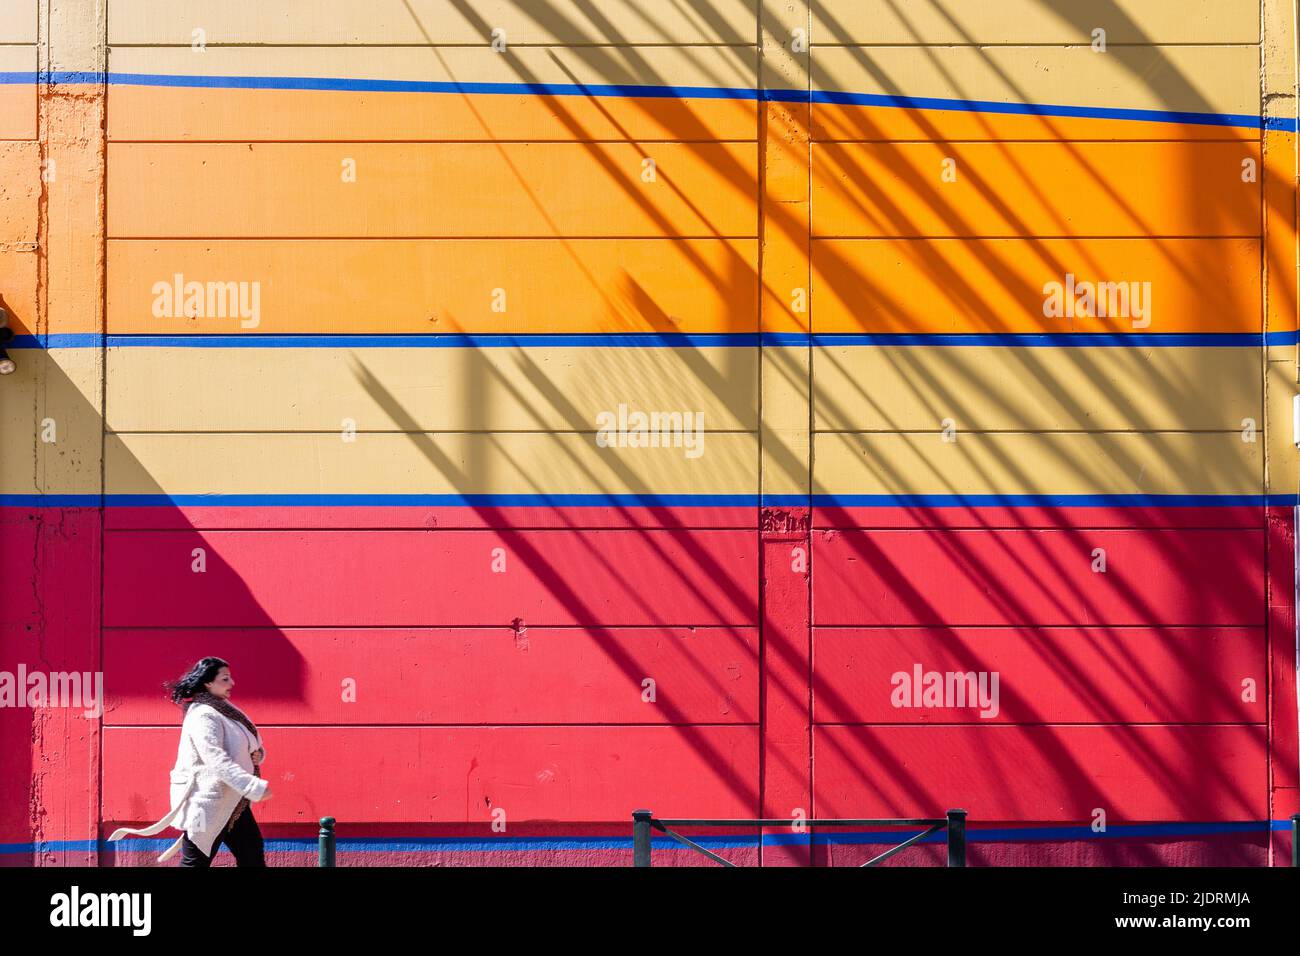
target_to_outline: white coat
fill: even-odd
[[[117,829],[108,839],[114,841],[128,835],[151,836],[170,826],[183,831],[205,855],[211,856],[213,844],[224,829],[241,797],[256,802],[262,800],[267,788],[267,781],[253,774],[253,752],[263,747],[260,733],[255,737],[241,724],[226,717],[208,704],[194,703],[189,706],[183,721],[176,763],[170,774],[170,811],[160,821],[144,829]],[[180,848],[184,838],[180,838],[158,857],[159,862],[168,861]]]

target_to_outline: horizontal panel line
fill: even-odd
[[[593,436],[599,434],[600,429],[538,428],[533,429],[485,427],[476,429],[424,429],[414,430],[354,429],[349,432],[358,436],[371,435],[422,436],[455,435],[479,435],[483,436],[520,435]],[[150,429],[105,429],[105,434],[119,436],[142,435],[197,436],[202,435],[295,436],[299,435],[336,436],[341,435],[341,428],[276,429],[176,429],[172,430]],[[701,429],[701,435],[722,435],[758,436],[758,429],[729,428]],[[669,446],[663,446],[661,450],[674,450]],[[660,434],[656,428],[653,433]],[[968,431],[962,434],[973,434]]]
[[[1241,435],[1241,427],[1211,428],[1099,428],[1095,429],[1061,428],[1028,429],[1022,428],[976,428],[963,426],[955,428],[955,432],[963,436],[1002,435],[1022,435],[1029,436],[1052,435],[1131,435],[1136,436],[1159,435]],[[810,433],[815,435],[847,435],[880,436],[896,435],[937,436],[945,434],[945,428],[929,428],[862,429],[858,428],[815,428]],[[182,431],[178,434],[199,434],[204,432],[194,431]],[[325,434],[337,434],[339,429],[329,429]],[[814,410],[819,404],[814,400]]]
[[[1117,621],[1109,624],[1099,626],[1115,628],[1128,628],[1165,626]],[[1254,625],[1237,621],[1226,621],[1215,625],[1220,628],[1230,628],[1234,629],[1250,627],[1262,627],[1262,624]],[[1040,626],[1028,621],[1013,621],[1000,626],[1008,628],[1027,628]],[[958,622],[936,624],[931,626],[951,629],[963,629],[974,626]],[[823,625],[824,626],[837,627],[846,626],[851,627],[852,625],[833,625]],[[1263,578],[1262,571],[1259,578]]]
[[[274,42],[239,40],[204,43],[207,49],[355,49],[369,51],[388,49],[478,49],[491,52],[491,38],[469,41],[313,41],[309,40]],[[509,41],[509,48],[549,49],[592,48],[640,50],[657,48],[690,50],[714,48],[744,50],[757,50],[757,43],[741,39],[731,40],[640,41],[628,42],[607,38],[575,39],[554,38],[549,40]],[[864,49],[962,48],[983,49],[1046,48],[1091,50],[1091,40],[1081,37],[1075,40],[1053,41],[898,41],[890,42],[810,41],[809,48],[813,54],[818,49]],[[1107,49],[1117,47],[1155,50],[1186,47],[1256,49],[1261,41],[1257,40],[1189,40],[1179,41],[1107,40]],[[108,50],[193,49],[193,44],[188,42],[110,41]],[[14,41],[13,46],[31,46],[34,41]]]
[[[1048,240],[1089,241],[1131,239],[1149,241],[1182,240],[1261,240],[1260,233],[1223,234],[1205,234],[1195,235],[1151,233],[1116,235],[1052,234],[965,234],[961,235],[939,234],[828,234],[816,233],[809,237],[811,241],[823,240],[914,241],[930,241],[946,239],[977,241],[1007,240],[1038,241]],[[150,237],[156,240],[168,237]],[[226,237],[210,237],[216,239]]]
[[[469,723],[350,723],[346,724],[258,723],[259,730],[339,730],[362,729],[370,730],[389,729],[507,729],[518,728],[593,729],[606,728],[627,729],[648,728],[657,729],[758,727],[755,721],[679,723],[659,722],[605,722],[597,721],[575,722],[503,722],[481,721]],[[178,724],[134,724],[105,722],[102,728],[118,730],[159,730],[176,731]]]
[[[416,626],[372,624],[360,625],[307,625],[271,624],[178,626],[174,625],[103,625],[104,631],[161,631],[176,632],[200,630],[205,631],[410,631],[478,631],[498,633],[515,631],[511,624],[425,624]],[[712,630],[732,632],[737,631],[758,632],[758,624],[746,624],[730,625],[710,623],[706,624],[672,625],[650,624],[600,625],[575,624],[527,625],[528,631],[555,630],[590,631],[594,629],[660,631],[674,629],[696,632]]]
[[[1091,41],[1085,37],[1070,41],[950,41],[902,41],[885,43],[841,41],[810,41],[810,50],[815,53],[816,49],[913,49],[918,48],[1007,49],[1024,48],[1037,49],[1046,48],[1092,50]],[[1166,48],[1202,47],[1207,48],[1232,48],[1244,50],[1256,49],[1260,43],[1259,39],[1248,41],[1114,41],[1107,39],[1106,44],[1107,49],[1119,47],[1155,50]]]
[[[348,49],[371,51],[387,49],[480,49],[486,52],[493,52],[491,45],[493,41],[490,37],[475,41],[447,42],[388,41],[376,42],[253,42],[249,41],[205,42],[206,49]],[[550,49],[593,48],[638,50],[659,48],[668,49],[716,49],[757,50],[757,43],[743,40],[695,40],[676,43],[668,41],[621,42],[610,40],[569,40],[555,39],[547,41],[527,41],[509,40],[508,48]],[[151,49],[192,49],[194,44],[183,42],[128,42],[109,42],[108,51],[116,49],[146,50]],[[1191,45],[1231,45],[1230,44],[1186,44]],[[1108,46],[1128,45],[1108,42]]]
[[[1030,625],[977,624],[973,625],[960,625],[963,630],[1113,630],[1115,625],[1103,624],[1034,624]],[[953,625],[943,624],[938,625],[908,624],[884,625],[880,624],[828,625],[813,623],[812,630],[840,630],[869,632],[878,631],[910,630],[923,631],[952,629]],[[1141,631],[1186,630],[1191,631],[1222,631],[1225,626],[1217,624],[1192,625],[1186,624],[1143,624],[1130,629]],[[1241,629],[1263,631],[1265,624],[1246,624],[1235,626]],[[1189,530],[1223,530],[1194,528]]]
[[[1129,137],[1078,137],[1066,135],[1058,135],[1047,138],[1005,137],[967,138],[951,138],[937,137],[929,139],[901,138],[892,137],[872,138],[867,137],[814,135],[809,138],[812,144],[935,145],[948,146],[996,144],[1003,145],[1050,143],[1093,144],[1181,143],[1190,144],[1217,143],[1258,143],[1258,133],[1250,135],[1215,137],[1157,136]],[[164,140],[160,142],[193,142],[190,140]],[[120,140],[110,140],[110,142],[125,142]],[[734,142],[749,142],[746,140],[738,140]]]
[[[433,529],[421,524],[322,525],[249,526],[241,525],[162,526],[152,525],[135,526],[125,522],[112,525],[105,530],[112,533],[158,533],[188,531],[204,534],[211,532],[312,533],[318,531],[341,532],[399,532],[436,531],[509,533],[532,532],[637,532],[651,530],[666,530],[685,533],[706,532],[757,532],[757,522],[692,524],[681,522],[658,524],[583,524],[532,522],[466,524],[444,523]]]
[[[962,436],[1132,436],[1136,438],[1151,436],[1236,436],[1241,434],[1241,428],[1146,429],[1142,428],[1067,429],[989,429],[960,427],[955,430]],[[342,433],[339,427],[270,428],[109,428],[104,428],[104,434],[115,436],[337,436]],[[353,429],[349,432],[358,436],[428,436],[451,435],[484,436],[518,435],[523,436],[592,436],[600,434],[600,429],[577,429],[565,427],[520,428],[484,426],[477,428]],[[945,434],[941,428],[864,429],[829,428],[812,430],[811,435],[879,437],[897,436],[936,437]],[[756,436],[762,432],[757,428],[703,428],[699,433],[711,436]]]
[[[446,93],[527,94],[555,96],[736,99],[804,103],[827,103],[927,110],[1106,119],[1289,130],[1296,131],[1296,118],[1236,114],[1040,104],[791,89],[640,85],[632,84],[478,83],[272,76],[219,76],[86,72],[52,72],[43,76],[53,83],[214,88],[378,91]],[[0,72],[0,83],[37,82],[35,72]]]
[[[75,505],[130,507],[149,506],[294,506],[337,505],[498,507],[713,506],[750,506],[809,505],[814,507],[871,506],[907,508],[1000,507],[1260,507],[1270,504],[1296,504],[1296,493],[1270,494],[864,494],[834,493],[761,495],[757,493],[697,493],[675,494],[598,493],[581,494],[509,493],[491,494],[307,493],[228,494],[224,493],[172,494],[157,493],[59,494],[0,494],[0,505],[53,507]]]
[[[852,346],[904,347],[1104,348],[1197,347],[1255,348],[1300,343],[1300,331],[1259,332],[1129,333],[826,333],[822,332],[624,333],[358,333],[336,334],[292,333],[62,333],[16,334],[8,349],[95,348],[505,348],[651,348],[718,347],[742,348],[775,347],[832,348]]]
[[[163,625],[150,627],[139,624],[104,624],[103,631],[141,631],[145,630],[168,631],[239,631],[245,628],[237,626],[215,627],[202,622]],[[638,625],[615,622],[603,623],[580,624],[591,631],[623,631]],[[421,624],[402,623],[385,626],[391,630],[421,631],[433,626],[428,623]],[[535,623],[529,622],[527,630],[550,630],[560,625],[542,621]],[[641,627],[674,628],[699,627],[699,624],[669,624],[642,624]],[[353,631],[376,626],[372,624],[333,624],[333,626]],[[722,623],[714,627],[745,628],[757,628],[757,623]],[[322,630],[331,624],[295,624],[298,630]],[[474,628],[497,627],[510,627],[510,621],[496,624],[471,624]]]
[[[696,138],[692,139],[651,137],[562,139],[536,136],[526,139],[505,138],[489,139],[458,138],[452,139],[422,138],[401,138],[361,139],[349,137],[331,138],[256,138],[198,139],[186,137],[175,137],[163,139],[122,139],[109,136],[108,142],[117,145],[221,145],[252,142],[261,145],[292,144],[333,144],[498,145],[558,144],[573,145],[631,145],[641,143],[694,145],[758,144],[757,138]],[[1207,139],[1184,140],[1190,142],[1241,142],[1242,140]],[[1154,141],[1185,141],[1175,139]]]
[[[412,241],[496,241],[539,240],[543,241],[590,240],[622,241],[643,240],[693,241],[706,240],[740,241],[757,239],[756,234],[676,233],[671,235],[644,234],[628,235],[585,234],[581,235],[486,235],[423,234],[367,236],[351,235],[239,235],[224,236],[214,235],[192,236],[158,235],[111,235],[106,238],[113,241],[164,242],[187,240],[210,241],[291,241],[296,242],[313,240],[326,241],[387,241],[391,240]],[[1246,237],[1204,237],[1209,238],[1253,238]]]
[[[874,728],[891,728],[924,727],[947,728],[980,727],[995,728],[1054,727],[1066,728],[1083,727],[1116,727],[1120,728],[1159,727],[1267,727],[1267,720],[1235,722],[1220,721],[1210,722],[1182,721],[1095,721],[1056,722],[1046,721],[998,721],[978,720],[970,721],[859,722],[826,722],[814,720],[813,727]]]

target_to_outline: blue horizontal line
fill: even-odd
[[[968,843],[1017,842],[1030,840],[1071,842],[1085,840],[1159,838],[1182,836],[1203,836],[1233,833],[1265,833],[1271,830],[1290,830],[1290,820],[1258,821],[1204,823],[1114,824],[1098,834],[1088,825],[1047,827],[971,828],[967,830]],[[922,830],[900,831],[842,832],[823,831],[811,834],[812,842],[819,845],[862,845],[899,844]],[[778,845],[807,845],[810,834],[790,834],[765,837],[765,845],[770,841]],[[946,832],[938,832],[917,842],[924,843],[945,843],[947,838]]]
[[[756,333],[628,333],[606,334],[344,334],[322,335],[311,334],[225,335],[107,335],[107,347],[122,347],[321,348],[665,348],[722,346],[758,347],[760,339]]]
[[[43,75],[51,83],[242,89],[438,93],[466,94],[665,98],[684,99],[692,98],[872,106],[890,108],[1118,120],[1296,131],[1296,119],[1242,114],[1023,103],[814,90],[620,84],[423,81],[289,76],[218,76],[56,71]],[[0,72],[0,83],[35,83],[39,77],[36,72]]]
[[[326,494],[302,493],[251,494],[109,494],[0,494],[0,506],[31,508],[114,507],[334,507],[357,506],[394,507],[737,507],[779,506],[933,508],[991,507],[1158,507],[1261,507],[1272,504],[1296,504],[1295,493],[1260,495],[1172,494],[971,494],[967,495],[923,494],[902,495],[852,494],[780,495],[738,494]]]
[[[513,334],[429,333],[405,334],[128,334],[66,333],[15,335],[8,349],[131,347],[170,348],[679,348],[783,346],[826,348],[864,346],[1075,348],[1250,347],[1298,344],[1300,334],[1292,330],[1263,333],[811,333],[673,333]]]
[[[1018,842],[1035,840],[1070,842],[1105,839],[1142,839],[1248,833],[1286,832],[1292,827],[1289,819],[1265,821],[1183,823],[1113,824],[1100,834],[1087,825],[967,828],[968,843]],[[632,838],[575,836],[524,837],[492,837],[337,838],[337,852],[521,851],[526,850],[604,849],[631,850]],[[43,841],[36,843],[0,843],[0,854],[43,852],[158,852],[170,846],[172,839],[133,839],[111,844],[104,840]],[[886,830],[882,831],[844,831],[795,834],[762,834],[761,845],[770,846],[820,844],[895,845],[920,831]],[[712,849],[749,848],[759,845],[758,835],[751,837],[693,837],[697,843]],[[305,837],[266,840],[268,851],[316,852],[317,839]],[[651,844],[657,849],[687,849],[668,837],[654,837]],[[946,834],[940,832],[920,842],[945,842]]]
[[[842,506],[919,507],[946,508],[965,507],[1135,507],[1262,506],[1273,503],[1296,504],[1296,493],[1265,495],[1190,494],[911,494],[898,495],[878,494],[815,494],[810,496],[812,505],[825,507]]]
[[[816,333],[810,336],[782,334],[782,340],[765,344],[802,344],[811,339],[811,344],[820,347],[855,346],[974,346],[1049,348],[1078,347],[1133,348],[1156,347],[1259,347],[1266,344],[1289,344],[1295,341],[1295,333],[1272,333],[1268,336],[1258,333],[980,333],[962,334],[938,333],[848,333],[840,334]],[[1282,340],[1289,335],[1289,342]]]

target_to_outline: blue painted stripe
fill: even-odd
[[[933,508],[986,507],[1190,507],[1217,506],[1261,506],[1271,503],[1296,503],[1296,494],[1279,495],[1151,494],[925,494],[899,495],[859,494],[811,495],[813,506],[833,507],[838,506],[920,507]]]
[[[173,348],[678,348],[786,346],[830,348],[847,346],[998,347],[1045,348],[1253,347],[1300,344],[1300,333],[1291,330],[1266,333],[982,333],[960,334],[938,333],[605,333],[582,334],[255,334],[128,334],[66,333],[16,335],[8,347],[14,349],[128,347]]]
[[[853,346],[962,346],[1048,348],[1238,347],[1259,347],[1264,344],[1284,344],[1269,340],[1261,333],[1015,333],[959,334],[929,333],[835,334],[817,333],[810,336],[785,337],[783,341],[769,344],[802,344],[811,339],[811,344],[820,347]]]
[[[100,348],[104,342],[104,336],[98,333],[42,333],[40,334],[16,334],[6,348],[10,350],[65,348]]]
[[[783,506],[915,508],[1064,507],[1261,507],[1274,504],[1295,504],[1296,494],[1226,495],[1087,494],[1069,495],[1026,494],[1020,495],[865,495],[651,494],[323,494],[302,493],[244,494],[205,493],[193,494],[0,494],[0,506],[31,508],[82,507],[160,507],[516,507],[738,507]]]
[[[1290,819],[1265,821],[1123,824],[1111,824],[1104,833],[1094,833],[1089,825],[1005,827],[993,828],[969,827],[968,842],[981,843],[1032,841],[1077,842],[1108,839],[1143,839],[1259,833],[1290,831]],[[414,837],[398,839],[382,837],[339,838],[336,845],[339,852],[509,851],[590,849],[631,850],[632,838],[581,836],[520,837]],[[80,852],[157,853],[171,845],[172,839],[132,839],[115,843],[91,840],[0,843],[0,855],[39,852]],[[764,834],[761,841],[764,846],[805,845],[811,840],[819,844],[896,845],[921,831],[900,829],[872,831],[830,831],[813,834]],[[693,838],[710,849],[747,848],[758,846],[758,835]],[[315,837],[267,839],[268,851],[316,852]],[[655,849],[687,849],[669,837],[653,837]],[[947,835],[938,833],[920,842],[943,842]]]
[[[40,508],[98,508],[104,499],[98,494],[0,494],[0,506],[31,509]]]
[[[364,334],[154,335],[135,334],[106,336],[108,347],[239,348],[600,348],[667,348],[724,346],[756,348],[761,341],[756,333],[620,333],[616,334]]]
[[[45,76],[50,83],[239,89],[441,93],[461,94],[716,99],[871,106],[885,108],[1117,120],[1213,126],[1229,128],[1296,130],[1296,119],[1286,117],[1261,117],[1256,115],[1049,104],[1039,104],[830,91],[618,84],[559,84],[555,83],[422,81],[300,76],[219,76],[55,71]],[[35,72],[0,72],[0,83],[36,83],[38,76]]]

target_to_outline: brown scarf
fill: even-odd
[[[255,740],[258,739],[258,730],[252,721],[238,708],[225,699],[219,698],[206,691],[200,690],[193,697],[190,703],[200,703],[209,705],[223,715],[247,728]],[[251,802],[246,798],[241,798],[225,828],[225,832],[229,832]],[[260,777],[259,767],[254,761],[253,772],[254,776]]]

